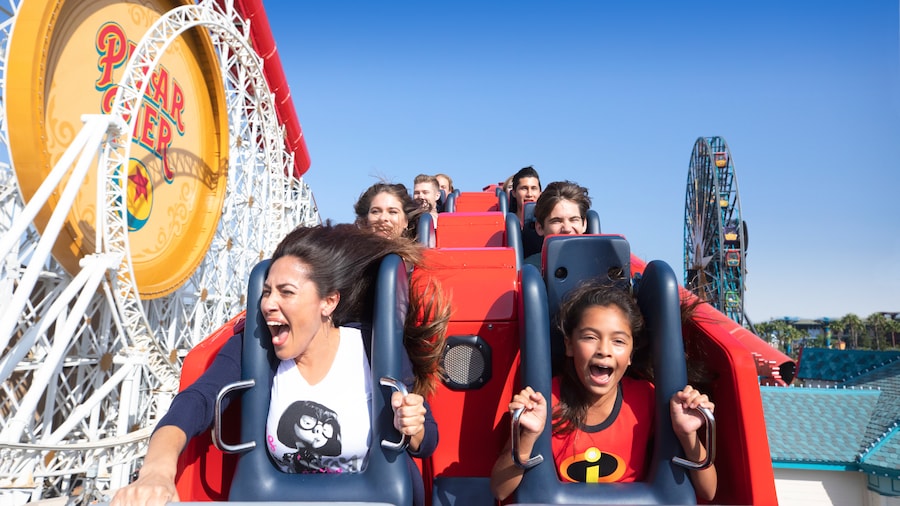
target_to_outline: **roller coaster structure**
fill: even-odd
[[[247,303],[247,278],[289,228],[320,222],[310,189],[300,179],[310,162],[260,0],[142,0],[132,3],[22,0],[0,16],[0,69],[4,83],[0,136],[8,157],[0,166],[0,380],[0,506],[62,496],[84,503],[108,498],[108,492],[129,482],[144,453],[152,427],[175,393],[192,380],[236,326]],[[468,202],[485,202],[478,193],[460,196],[457,216],[442,217],[442,231],[429,255],[446,259],[444,275],[461,301],[450,333],[493,347],[494,358],[486,357],[495,377],[478,376],[487,386],[465,390],[441,387],[442,399],[432,403],[436,418],[442,418],[442,454],[432,459],[429,480],[461,483],[464,490],[480,490],[491,463],[484,450],[497,442],[497,428],[518,373],[520,310],[516,292],[522,285],[521,262],[503,225],[511,220],[496,209],[466,208]],[[774,485],[758,388],[759,362],[746,350],[760,341],[704,303],[685,333],[686,345],[704,348],[717,379],[717,415],[724,430],[718,467],[725,486],[717,499],[724,504],[774,503]],[[178,486],[184,500],[221,499],[230,479],[219,453],[197,437],[188,445],[202,455],[181,469]],[[77,35],[89,38],[99,56],[86,80],[75,75],[85,56],[66,42]],[[166,191],[191,202],[191,210],[166,205]],[[73,99],[68,93],[96,93],[97,102]],[[644,272],[645,263],[633,256],[628,260],[634,273]],[[481,235],[471,221],[475,215],[487,215]],[[150,255],[154,241],[177,246]],[[163,231],[145,234],[160,216]],[[184,179],[199,184],[176,193]],[[489,244],[471,245],[473,237],[485,237]],[[192,110],[185,96],[204,102]],[[464,243],[452,247],[454,228]],[[87,103],[90,110],[67,110]],[[196,215],[203,226],[191,229]]]
[[[266,81],[273,75],[254,48],[265,46],[246,20],[246,10],[255,16],[256,27],[270,38],[260,2],[203,2],[182,4],[166,1],[111,5],[69,1],[50,4],[27,0],[13,3],[0,24],[0,71],[4,77],[2,139],[8,155],[0,170],[0,285],[4,293],[0,302],[0,378],[3,388],[0,422],[0,504],[17,504],[48,497],[69,496],[85,502],[104,498],[105,493],[128,482],[137,460],[144,454],[152,426],[178,388],[181,361],[189,349],[245,307],[244,287],[251,268],[294,226],[320,222],[310,190],[298,176],[310,165],[292,107],[284,113],[286,87],[277,98]],[[83,32],[97,35],[98,68],[115,55],[114,81],[101,90],[102,77],[89,76],[106,101],[71,118],[59,113],[67,88],[78,88],[70,72],[62,82],[69,42]],[[159,215],[169,230],[165,243],[185,241],[148,259],[136,230]],[[195,117],[194,131],[178,123],[191,120],[186,88],[197,80],[197,97],[208,99],[211,105]],[[186,201],[199,192],[203,201],[165,208],[164,191],[176,187]],[[182,263],[190,265],[182,277],[162,288],[154,285],[160,272],[178,270]],[[149,153],[148,144],[166,137],[174,139],[168,149]],[[45,93],[32,93],[34,71],[47,81]],[[131,204],[155,195],[150,215]],[[202,151],[177,143],[197,134]],[[278,115],[294,118],[285,131]],[[47,129],[35,140],[34,124]],[[182,181],[200,181],[199,189]],[[206,230],[190,228],[198,220]]]

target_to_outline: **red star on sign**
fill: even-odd
[[[135,192],[134,199],[135,203],[141,196],[146,200],[148,195],[147,190],[147,183],[150,181],[144,177],[142,171],[138,170],[135,173],[129,176],[129,179],[135,187]]]

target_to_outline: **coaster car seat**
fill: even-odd
[[[391,388],[384,388],[381,377],[401,378],[404,316],[408,299],[408,284],[405,266],[399,255],[388,255],[380,265],[373,325],[371,364],[373,392],[371,410],[372,442],[365,471],[353,474],[289,474],[279,471],[271,461],[266,449],[265,430],[274,368],[277,363],[264,317],[259,307],[263,285],[270,262],[263,260],[251,272],[248,288],[248,307],[243,341],[242,362],[243,384],[252,384],[241,397],[241,444],[230,446],[244,452],[238,460],[229,495],[230,501],[305,501],[318,503],[337,502],[380,502],[398,505],[412,504],[412,481],[407,464],[404,445],[393,442],[405,441],[393,427],[393,414],[390,404]]]
[[[672,461],[681,457],[681,447],[672,430],[668,404],[671,396],[686,385],[687,379],[681,328],[679,293],[675,274],[665,262],[654,261],[647,266],[637,289],[637,299],[645,321],[652,353],[656,388],[656,421],[654,443],[647,481],[632,483],[593,484],[585,483],[560,483],[552,458],[550,431],[552,413],[548,412],[547,428],[537,441],[533,453],[543,455],[543,462],[527,470],[516,492],[515,503],[566,504],[696,504],[696,497],[686,470]],[[522,268],[522,298],[525,330],[522,345],[521,363],[522,381],[550,399],[551,383],[549,307],[558,308],[559,300],[580,283],[592,277],[607,276],[621,265],[619,257],[624,239],[620,236],[552,236],[555,241],[578,241],[579,256],[564,254],[565,244],[559,244],[561,251],[557,262],[548,260],[546,271],[548,276],[546,289],[538,270],[529,264]],[[615,253],[604,262],[602,251]],[[627,283],[629,272],[620,281]],[[566,269],[567,275],[562,277],[560,269]]]

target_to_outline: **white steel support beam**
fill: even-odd
[[[152,425],[167,408],[177,389],[181,358],[198,342],[246,307],[246,281],[253,266],[272,252],[277,241],[296,226],[320,223],[309,186],[293,176],[293,161],[284,144],[284,132],[276,120],[275,97],[266,82],[261,58],[254,52],[249,36],[250,28],[226,0],[221,8],[213,0],[202,0],[196,5],[182,6],[164,14],[136,46],[120,80],[112,114],[101,118],[118,129],[104,134],[97,165],[96,254],[82,259],[81,271],[70,275],[42,248],[57,238],[50,228],[38,234],[31,209],[26,215],[12,168],[0,158],[0,240],[0,304],[11,302],[13,293],[31,293],[17,314],[0,313],[13,327],[0,335],[7,342],[0,360],[0,448],[0,506],[65,495],[77,484],[83,484],[81,502],[102,501],[105,493],[126,483],[144,454]],[[141,301],[132,270],[126,216],[127,179],[120,176],[130,156],[132,127],[121,118],[135,119],[146,89],[148,79],[175,38],[193,29],[206,30],[219,60],[228,130],[227,177],[221,216],[208,251],[193,275],[171,295]],[[5,79],[6,49],[14,21],[0,16],[0,84]],[[6,118],[0,114],[0,142],[8,147]],[[44,393],[37,405],[31,391]],[[48,202],[42,193],[31,201]],[[24,271],[36,264],[29,280]]]

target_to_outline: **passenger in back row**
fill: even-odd
[[[438,181],[439,185],[439,189],[444,192],[446,196],[449,196],[454,190],[452,179],[447,174],[439,173],[434,176]]]
[[[453,185],[452,178],[446,174],[440,173],[433,176],[438,180],[439,186],[439,194],[437,202],[437,210],[439,213],[445,211],[444,207],[450,195],[455,189]]]
[[[440,195],[440,184],[436,177],[424,174],[420,174],[414,178],[413,198],[425,212],[429,212],[432,216],[434,226],[437,227],[438,223],[438,216],[437,201]]]
[[[374,233],[391,239],[402,237],[416,240],[416,226],[419,217],[423,212],[410,195],[405,185],[380,182],[371,186],[361,194],[354,206],[356,217],[356,224],[359,228],[369,230]]]
[[[536,202],[541,194],[541,185],[538,173],[532,166],[528,166],[521,169],[513,176],[512,187],[512,195],[511,206],[514,202],[515,213],[519,219],[520,225],[524,223],[524,214],[525,204],[531,202]]]
[[[584,234],[587,226],[587,213],[591,206],[591,201],[586,188],[568,180],[549,183],[536,202],[534,210],[534,231],[542,238],[548,235],[562,234],[567,235],[577,235]],[[525,263],[533,265],[540,269],[542,265],[541,250],[539,249],[525,257]]]
[[[514,176],[509,176],[503,183],[503,190],[508,194],[510,194],[513,188],[513,180]]]

